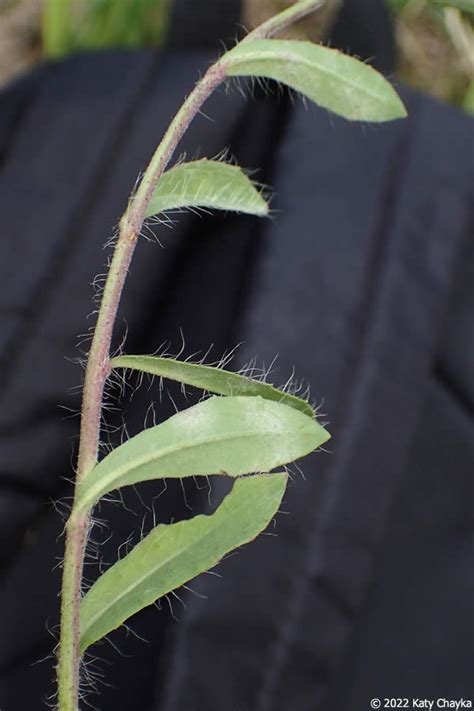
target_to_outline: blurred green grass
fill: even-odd
[[[48,57],[59,57],[80,50],[85,50],[114,47],[132,47],[161,46],[166,36],[170,5],[171,0],[45,0],[42,15],[42,41],[44,55]]]

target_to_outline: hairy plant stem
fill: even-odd
[[[281,12],[257,27],[243,38],[241,42],[245,42],[258,39],[271,38],[290,25],[304,18],[324,5],[327,0],[302,0]]]
[[[98,457],[104,388],[110,369],[110,350],[114,324],[122,291],[137,241],[147,212],[147,208],[158,182],[182,137],[203,104],[213,92],[226,78],[226,62],[222,60],[211,66],[185,101],[170,125],[149,164],[136,192],[132,197],[120,223],[119,233],[106,281],[87,364],[83,392],[79,451],[75,487],[96,465]],[[79,711],[80,632],[79,612],[84,558],[92,515],[76,511],[74,507],[67,523],[61,599],[61,623],[57,670],[59,711]],[[304,0],[255,30],[245,39],[254,39],[272,36],[285,27],[320,6],[322,0]]]
[[[88,360],[84,384],[76,486],[96,465],[98,455],[103,395],[106,380],[109,373],[110,348],[114,324],[122,291],[134,250],[146,213],[147,208],[156,186],[181,138],[204,102],[225,78],[225,69],[217,63],[210,68],[181,107],[152,158],[136,193],[131,199],[129,205],[120,222],[120,228],[101,303]],[[79,707],[79,670],[80,662],[79,639],[79,611],[83,562],[90,524],[90,514],[75,514],[74,506],[66,527],[66,538],[61,601],[61,627],[57,670],[59,711],[77,711]]]

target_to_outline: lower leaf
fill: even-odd
[[[81,602],[80,615],[80,642],[81,654],[92,644],[106,635],[138,611],[200,574],[215,566],[228,552],[254,539],[268,524],[279,508],[287,483],[287,473],[257,475],[236,480],[231,491],[212,515],[199,515],[189,520],[169,525],[159,525],[134,548],[129,554],[106,571],[89,590]]]

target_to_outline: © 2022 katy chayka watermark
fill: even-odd
[[[427,709],[431,711],[435,709],[454,709],[457,711],[461,711],[464,709],[474,709],[473,700],[462,698],[455,699],[443,697],[432,699],[414,697],[410,698],[392,698],[373,698],[370,702],[370,709]]]

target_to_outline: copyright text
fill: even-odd
[[[427,709],[431,711],[435,709],[453,709],[457,711],[461,711],[464,709],[474,709],[472,700],[463,698],[455,699],[450,699],[442,697],[434,699],[418,698],[373,698],[370,702],[370,709]]]

